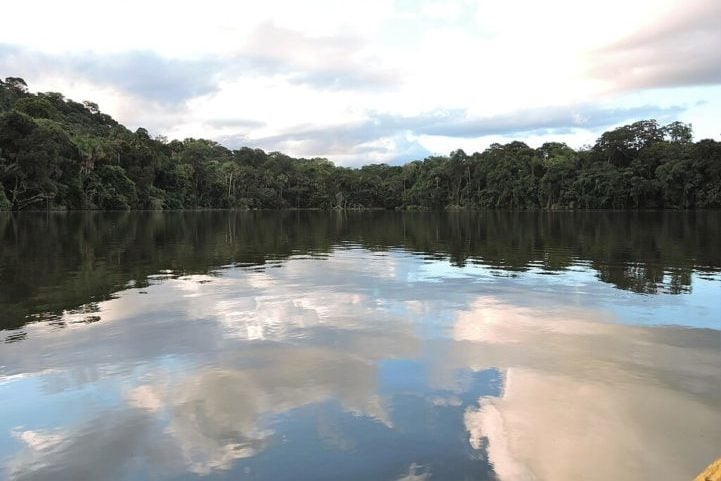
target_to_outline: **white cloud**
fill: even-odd
[[[373,138],[336,143],[331,133],[340,126],[364,122],[378,112],[399,118],[462,109],[472,118],[505,117],[524,110],[594,103],[619,108],[627,95],[657,86],[679,87],[665,98],[687,98],[689,90],[699,94],[692,101],[711,100],[690,87],[700,84],[717,85],[718,35],[713,29],[719,10],[714,0],[657,0],[582,2],[568,0],[500,2],[453,0],[406,3],[387,0],[343,3],[327,0],[292,2],[280,0],[251,4],[208,0],[200,9],[196,3],[130,0],[108,12],[107,5],[87,0],[75,0],[61,3],[31,0],[3,6],[8,21],[0,32],[0,70],[26,78],[33,89],[63,91],[71,98],[96,100],[102,108],[133,128],[141,125],[174,138],[203,136],[306,156],[324,156],[346,165],[372,161],[390,162],[461,147],[468,151],[480,150],[500,137],[537,138],[539,142],[557,138],[555,132],[482,133],[467,137],[427,136],[420,132],[375,132]],[[618,118],[564,134],[564,140],[577,147],[596,138],[603,129],[619,124]],[[326,142],[272,141],[298,127],[329,131]],[[714,104],[711,112],[683,120],[693,122],[700,131],[713,133],[713,117],[721,114],[721,106]]]
[[[51,449],[64,441],[65,437],[62,433],[54,432],[46,432],[40,431],[26,430],[24,431],[13,431],[12,433],[15,438],[20,440],[33,450],[38,451],[42,451]]]
[[[716,394],[712,387],[717,383],[719,350],[705,349],[686,365],[677,351],[683,348],[667,337],[679,333],[609,322],[608,314],[590,309],[581,311],[565,306],[519,306],[488,296],[478,298],[464,311],[458,312],[452,331],[454,343],[438,365],[436,375],[441,381],[449,378],[442,374],[462,365],[479,371],[493,367],[505,372],[501,397],[480,397],[477,406],[467,410],[464,417],[470,445],[477,449],[486,441],[489,459],[500,481],[542,479],[631,480],[645,478],[689,479],[707,462],[701,452],[709,446],[708,439],[719,439],[718,425],[721,415],[710,401]],[[689,376],[700,376],[689,390],[699,389],[692,395],[675,387],[688,381]],[[694,443],[675,434],[682,432],[698,433]],[[624,464],[606,463],[608,459],[622,459]]]
[[[430,472],[419,472],[424,468],[414,463],[409,466],[408,473],[400,477],[395,481],[427,481],[432,478]]]

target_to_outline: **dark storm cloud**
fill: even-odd
[[[709,85],[721,83],[721,3],[717,0],[693,0],[683,4],[682,8],[630,36],[593,53],[591,76],[609,81],[618,89],[625,89]]]

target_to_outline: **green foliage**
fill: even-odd
[[[138,198],[135,183],[127,176],[125,171],[122,167],[114,165],[104,165],[97,169],[98,182],[99,188],[97,192],[96,203],[100,208],[108,210],[127,210],[133,207],[137,206]]]
[[[11,204],[7,198],[5,194],[3,186],[0,183],[0,211],[6,211],[10,210],[11,206]]]
[[[131,132],[100,110],[95,102],[74,102],[55,92],[30,94],[24,81],[16,76],[0,81],[0,195],[0,208],[23,209],[165,209],[208,208],[273,209],[286,208],[355,209],[364,208],[397,209],[491,208],[546,209],[708,208],[721,207],[721,144],[709,139],[693,144],[691,126],[677,121],[662,127],[654,120],[644,120],[603,133],[594,146],[577,152],[563,143],[549,142],[536,149],[520,142],[492,145],[483,152],[470,154],[458,149],[447,156],[433,156],[401,166],[378,164],[355,169],[337,167],[325,159],[295,159],[281,153],[248,148],[230,150],[213,141],[201,139],[169,140],[159,135],[153,139],[144,127]]]
[[[57,111],[52,103],[46,99],[41,97],[24,97],[15,102],[14,110],[24,113],[32,117],[37,118],[51,119],[57,116]]]

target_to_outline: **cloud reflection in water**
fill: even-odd
[[[721,409],[717,403],[721,378],[718,330],[622,325],[610,308],[615,293],[596,285],[568,297],[574,279],[562,288],[533,290],[518,287],[517,280],[486,275],[443,276],[443,270],[455,269],[440,259],[433,280],[423,274],[430,261],[396,252],[381,256],[351,247],[322,259],[294,259],[265,270],[230,268],[208,275],[155,278],[148,287],[127,289],[93,309],[99,322],[70,324],[60,330],[41,323],[29,325],[27,340],[6,345],[0,353],[2,387],[37,382],[37,398],[55,400],[43,426],[13,426],[9,434],[18,444],[4,467],[10,479],[93,479],[129,476],[139,479],[194,475],[211,476],[242,469],[249,479],[289,479],[302,458],[332,460],[307,469],[344,470],[350,479],[427,480],[464,475],[491,478],[486,456],[500,479],[589,479],[688,478],[714,456],[713,447],[721,444]],[[85,413],[71,419],[61,415],[65,406],[86,401]],[[500,391],[493,386],[498,372],[503,381]],[[12,407],[25,416],[35,408]],[[548,275],[534,280],[541,286]]]

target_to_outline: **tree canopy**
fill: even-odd
[[[337,166],[323,158],[292,158],[284,154],[245,147],[233,151],[211,140],[189,138],[170,141],[161,136],[152,138],[144,127],[132,132],[99,109],[93,101],[75,102],[56,92],[30,93],[23,78],[9,77],[0,82],[0,210],[47,209],[121,209],[244,208],[248,209],[321,208],[441,209],[446,208],[591,209],[664,208],[681,209],[721,207],[721,143],[711,140],[692,141],[692,126],[677,121],[664,126],[653,120],[644,120],[604,132],[594,145],[577,151],[562,143],[550,142],[533,149],[521,141],[491,145],[487,150],[469,155],[462,150],[397,166],[377,164],[354,169]]]

